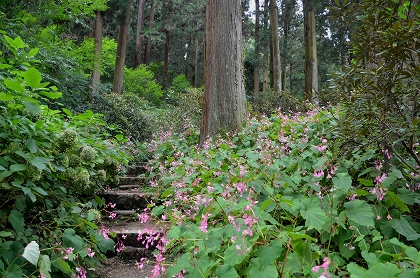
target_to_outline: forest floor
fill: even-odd
[[[143,278],[150,277],[154,266],[153,264],[145,264],[144,269],[138,269],[134,264],[130,264],[122,263],[116,259],[113,258],[109,258],[106,264],[103,265],[103,268],[97,271],[98,278]],[[160,276],[163,277],[165,276]]]

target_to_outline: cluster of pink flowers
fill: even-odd
[[[320,278],[330,278],[331,276],[332,275],[328,274],[327,270],[331,262],[330,258],[326,257],[323,259],[323,263],[320,265],[314,266],[312,269],[313,272],[318,273],[320,269],[323,269],[323,271],[319,277]]]

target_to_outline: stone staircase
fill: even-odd
[[[98,195],[106,200],[106,203],[110,203],[115,204],[115,207],[107,207],[107,215],[103,215],[104,223],[109,230],[111,235],[115,235],[114,239],[118,253],[109,254],[107,261],[109,268],[102,271],[99,277],[104,278],[122,277],[127,278],[136,277],[147,277],[150,275],[154,265],[153,263],[155,258],[153,252],[156,243],[150,240],[150,236],[159,236],[162,232],[158,225],[150,220],[145,223],[141,223],[138,218],[150,202],[156,202],[158,196],[152,192],[144,175],[146,169],[142,166],[128,166],[126,176],[120,178],[120,184],[115,188],[103,190]],[[145,269],[138,269],[135,264],[142,258],[146,258],[149,263],[145,263]],[[118,267],[122,273],[113,274]]]

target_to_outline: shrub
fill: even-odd
[[[166,276],[199,277],[219,276],[234,277],[343,277],[351,276],[370,277],[377,275],[392,277],[413,277],[419,275],[418,255],[420,232],[417,211],[420,198],[418,185],[419,177],[415,175],[406,175],[394,166],[397,161],[378,148],[355,148],[349,157],[337,156],[333,149],[336,134],[329,132],[336,123],[336,108],[286,116],[279,112],[270,118],[262,116],[261,120],[249,119],[242,132],[226,134],[208,141],[200,148],[190,138],[195,138],[197,133],[190,130],[182,134],[165,132],[149,143],[149,150],[154,155],[148,166],[151,184],[162,199],[162,204],[155,204],[148,213],[156,220],[171,224],[164,238],[158,239],[157,263],[153,273],[164,271]],[[382,162],[390,158],[391,167],[387,170]],[[171,266],[162,265],[172,261]]]
[[[126,69],[124,75],[125,82],[124,83],[124,87],[126,92],[132,93],[149,101],[155,105],[159,105],[162,103],[163,91],[161,87],[157,83],[154,78],[154,74],[150,71],[149,71],[145,65],[141,65],[136,69]]]
[[[124,141],[123,135],[115,138],[109,136],[107,125],[98,114],[88,111],[75,115],[64,107],[61,111],[51,109],[45,104],[61,96],[56,87],[42,81],[42,74],[33,66],[38,49],[29,49],[20,37],[12,38],[5,35],[0,38],[1,49],[7,49],[0,59],[2,69],[0,104],[0,190],[3,200],[0,206],[0,277],[64,276],[83,275],[88,269],[97,267],[103,259],[106,252],[114,250],[113,241],[105,237],[93,221],[97,221],[97,216],[93,211],[101,210],[105,205],[101,199],[94,195],[95,191],[114,181],[120,167],[128,162],[128,158],[119,142]],[[110,165],[105,165],[105,161],[109,157],[115,162]]]

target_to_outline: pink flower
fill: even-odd
[[[204,214],[206,215],[202,215],[203,219],[201,222],[200,229],[203,232],[207,233],[209,231],[207,230],[208,222],[207,224],[208,218],[211,215],[208,213]]]

